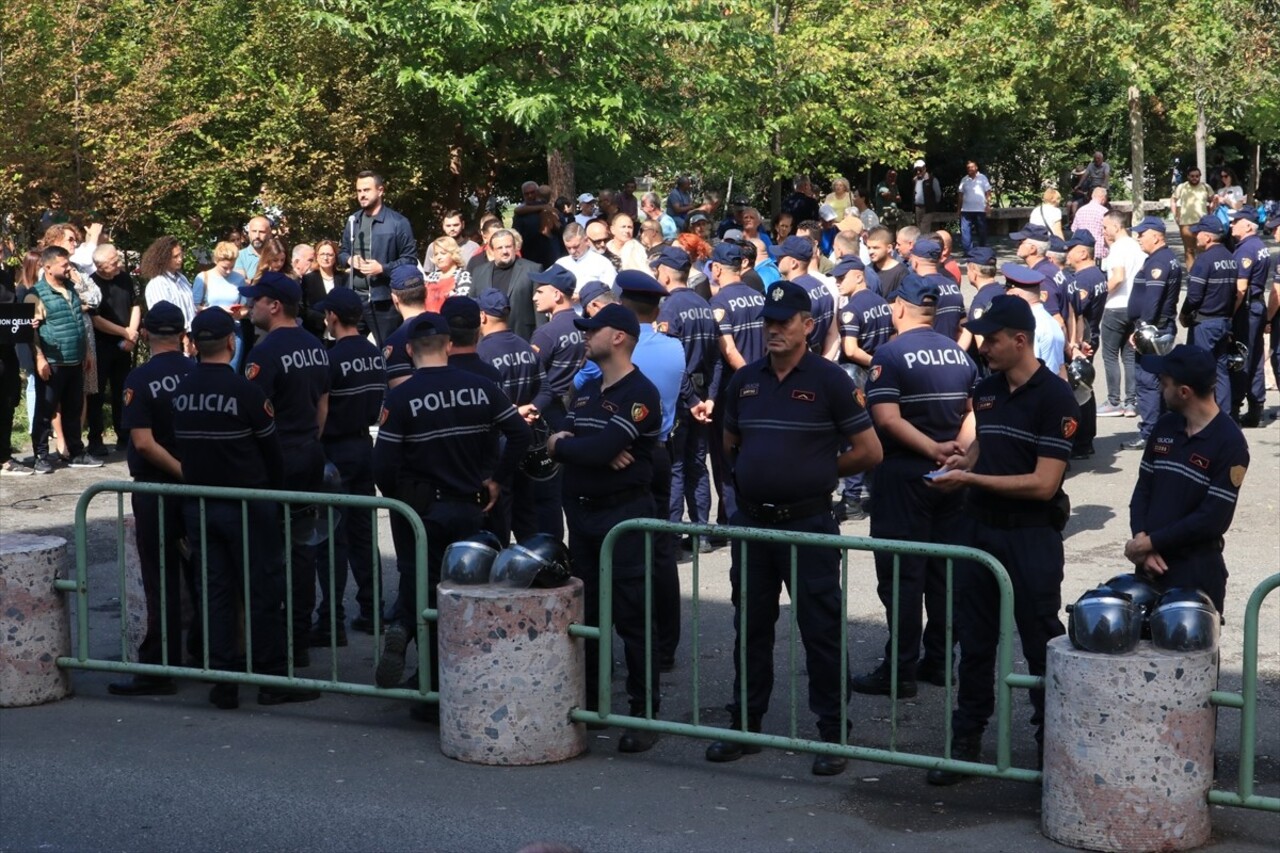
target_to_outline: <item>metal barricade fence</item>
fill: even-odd
[[[573,719],[687,736],[908,766],[1031,782],[1041,781],[1037,770],[1011,766],[1012,688],[1043,688],[1043,678],[1013,672],[1013,588],[1006,571],[991,554],[967,547],[835,535],[667,522],[654,519],[630,519],[611,530],[603,542],[600,566],[600,625],[573,627],[574,634],[599,644],[599,692],[596,712],[576,710]],[[843,598],[840,638],[841,696],[848,695],[848,555],[850,551],[892,552],[894,614],[890,626],[891,650],[890,659],[891,708],[889,749],[850,744],[845,733],[837,743],[797,737],[797,605],[793,594],[790,615],[789,665],[790,697],[789,736],[747,731],[746,717],[747,673],[745,643],[739,643],[740,705],[744,710],[735,729],[704,725],[701,720],[700,685],[700,573],[698,539],[713,535],[730,539],[730,547],[742,548],[739,566],[740,596],[745,593],[746,573],[745,550],[750,543],[776,543],[790,546],[790,589],[796,590],[798,547],[837,548],[841,553],[840,579]],[[653,559],[655,534],[687,534],[695,538],[690,579],[692,634],[691,662],[692,720],[688,723],[654,718],[652,695],[646,689],[645,716],[615,714],[610,710],[613,630],[612,593],[614,551],[622,535],[639,531],[645,534],[645,685],[652,685],[653,649]],[[942,757],[898,751],[897,655],[898,629],[895,607],[899,597],[900,560],[904,554],[945,559],[947,586],[945,748]],[[996,659],[996,762],[991,764],[951,760],[952,656],[951,609],[954,565],[957,560],[967,560],[990,571],[999,591],[999,642]],[[840,731],[848,732],[848,702],[842,703]],[[745,636],[746,607],[738,613],[740,635]]]
[[[1265,797],[1254,794],[1254,776],[1258,743],[1257,732],[1259,620],[1262,604],[1269,594],[1280,587],[1280,572],[1263,580],[1254,590],[1247,603],[1245,611],[1241,692],[1213,691],[1211,701],[1216,707],[1240,709],[1240,751],[1237,784],[1238,788],[1236,792],[1214,789],[1209,792],[1209,803],[1217,805],[1242,807],[1280,813],[1280,797]]]
[[[58,658],[59,667],[158,677],[194,678],[263,687],[313,689],[335,693],[438,702],[438,693],[430,689],[431,657],[435,652],[428,639],[428,623],[436,619],[436,611],[428,606],[426,531],[420,516],[409,505],[394,499],[358,495],[194,486],[124,481],[106,481],[90,485],[78,499],[75,516],[76,566],[74,579],[56,581],[57,589],[74,595],[76,606],[76,644],[73,656]],[[382,509],[401,515],[413,532],[416,578],[416,648],[420,675],[418,689],[378,687],[368,681],[341,680],[338,672],[336,600],[330,595],[328,618],[331,658],[329,679],[300,677],[295,672],[293,595],[295,574],[290,544],[295,522],[291,511],[282,512],[286,670],[284,675],[254,672],[251,613],[250,530],[248,519],[250,502],[269,502],[285,508],[315,506],[322,512],[329,533],[327,537],[329,588],[333,591],[336,571],[347,572],[347,566],[335,567],[334,538],[335,510],[368,512],[372,515],[372,556],[376,568],[380,558],[377,512]],[[207,562],[200,559],[198,590],[193,590],[196,619],[188,630],[200,632],[203,654],[196,667],[169,660],[169,633],[183,628],[169,624],[168,596],[181,594],[170,587],[166,548],[159,547],[160,643],[162,662],[155,665],[129,661],[124,495],[141,494],[158,496],[159,542],[167,541],[165,505],[168,501],[199,502],[199,531],[186,530],[184,535],[193,554],[206,552],[207,537],[206,512],[208,500],[239,502],[243,572],[243,586],[245,672],[217,670],[210,668]],[[90,652],[88,510],[93,499],[104,492],[116,494],[117,561],[120,608],[120,661],[96,658]],[[381,573],[373,571],[374,656],[377,664],[381,631]]]

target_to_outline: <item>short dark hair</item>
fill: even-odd
[[[465,227],[466,221],[465,217],[461,211],[456,209],[449,209],[441,216],[441,221],[456,217],[461,219]]]
[[[453,345],[459,347],[473,347],[478,343],[480,335],[480,328],[464,328],[456,327],[451,325],[449,332],[449,342]]]
[[[383,176],[378,172],[370,170],[363,170],[356,175],[356,180],[371,178],[374,180],[376,186],[381,187],[385,186],[385,182]]]
[[[47,265],[55,260],[59,258],[70,258],[70,253],[65,249],[60,246],[53,245],[43,249],[40,258],[40,263],[42,267]]]
[[[443,335],[428,335],[409,339],[409,344],[412,350],[416,354],[421,353],[425,354],[443,352],[448,339]]]
[[[200,357],[202,358],[217,354],[225,350],[226,337],[209,340],[199,340],[195,342],[195,347]]]

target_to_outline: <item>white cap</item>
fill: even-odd
[[[819,208],[819,218],[824,221],[832,221],[837,218],[835,210],[833,206],[829,204],[822,204]]]
[[[922,168],[926,165],[924,159],[916,159],[913,165],[913,168]]]
[[[596,198],[593,194],[589,193],[581,193],[577,198],[578,203],[588,203],[595,202]]]

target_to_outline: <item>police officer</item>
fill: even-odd
[[[244,617],[252,648],[254,673],[285,674],[287,667],[284,609],[285,581],[279,504],[274,501],[189,500],[184,507],[184,523],[201,562],[208,623],[207,653],[212,670],[243,671],[243,654],[238,649],[237,605],[245,600],[244,578],[249,577],[249,611]],[[236,350],[235,321],[221,308],[208,308],[191,321],[191,335],[201,362],[179,383],[173,394],[173,428],[184,481],[189,485],[268,489],[284,487],[284,461],[271,401],[260,387],[235,373],[230,365]],[[319,698],[317,691],[262,687],[258,694],[258,704],[268,705]],[[210,702],[220,709],[238,708],[238,687],[234,684],[215,684],[209,694]],[[246,546],[249,565],[243,564]],[[247,515],[247,526],[242,523],[242,512]]]
[[[492,365],[501,376],[501,385],[508,398],[531,426],[541,424],[540,418],[525,416],[531,411],[533,401],[546,379],[545,372],[530,344],[509,329],[510,306],[506,295],[494,288],[480,295],[478,302],[481,312],[481,338],[477,346],[477,354]],[[504,487],[498,503],[487,517],[486,528],[495,534],[504,545],[509,541],[513,532],[519,542],[537,533],[535,482],[521,468],[515,472],[510,487]]]
[[[808,342],[810,350],[834,361],[838,350],[838,325],[835,321],[835,301],[831,292],[823,282],[808,272],[814,249],[814,242],[807,237],[794,236],[786,238],[779,246],[770,247],[770,253],[776,262],[784,279],[797,283],[808,293],[811,301],[810,315],[814,323]]]
[[[530,430],[496,382],[448,365],[449,325],[439,313],[423,312],[410,321],[407,336],[415,371],[408,380],[387,393],[374,452],[374,478],[383,494],[402,500],[420,514],[427,532],[427,602],[434,609],[444,551],[449,545],[481,530],[483,513],[492,508],[529,445]],[[415,564],[398,558],[400,577],[398,602],[385,632],[383,651],[374,675],[378,686],[391,687],[400,684],[404,672],[406,647],[422,617],[417,604],[417,580]],[[439,658],[434,622],[429,633],[432,652],[431,690],[436,688]],[[496,431],[506,437],[506,443],[495,464],[493,450]]]
[[[410,321],[425,310],[426,289],[422,274],[415,266],[396,267],[388,278],[392,304],[402,319],[400,325],[383,341],[382,352],[387,372],[389,388],[394,388],[409,378],[414,370],[407,346]],[[393,535],[398,514],[392,514]]]
[[[969,324],[983,315],[996,295],[1005,295],[1005,288],[996,278],[996,256],[994,250],[986,247],[974,247],[969,254],[966,273],[969,282],[977,291],[970,301],[965,321],[957,338],[957,343],[975,360],[981,377],[989,374],[984,361],[980,358],[979,351],[981,340],[969,328]]]
[[[762,312],[765,301],[763,294],[743,283],[740,273],[741,249],[735,244],[724,242],[715,247],[711,256],[711,279],[717,289],[709,301],[719,332],[719,347],[722,359],[720,395],[704,406],[703,412],[710,410],[713,418],[710,439],[712,477],[718,500],[717,524],[723,524],[736,513],[736,489],[731,477],[726,476],[728,462],[723,442],[723,409],[726,401],[725,390],[735,371],[764,356],[764,344]]]
[[[1023,299],[1030,306],[1035,320],[1034,345],[1035,354],[1051,372],[1065,379],[1065,336],[1062,328],[1054,318],[1049,315],[1042,302],[1044,276],[1036,271],[1015,263],[1006,263],[1000,268],[1006,279],[1007,294]]]
[[[927,238],[922,238],[915,241],[910,253],[909,262],[914,274],[933,283],[939,291],[934,311],[934,330],[953,341],[958,338],[960,327],[965,315],[965,306],[959,283],[938,270],[943,248],[937,241]]]
[[[481,316],[479,305],[475,300],[467,296],[449,296],[442,304],[440,312],[449,326],[449,338],[448,356],[450,366],[484,377],[501,386],[503,381],[502,374],[492,365],[478,355],[477,348],[480,336]]]
[[[575,316],[572,300],[577,281],[570,271],[557,264],[548,269],[531,275],[534,288],[533,305],[536,312],[549,314],[549,320],[532,333],[530,344],[545,372],[546,380],[535,396],[532,406],[525,414],[543,418],[552,433],[563,429],[567,411],[566,403],[573,390],[573,379],[585,361],[585,344],[582,333],[574,324]],[[562,472],[554,477],[536,484],[538,529],[562,539],[564,530],[562,504]]]
[[[678,246],[665,247],[656,260],[655,274],[669,294],[659,308],[656,330],[678,340],[683,348],[686,368],[692,387],[679,409],[670,442],[672,466],[669,519],[677,523],[683,520],[686,506],[690,522],[704,524],[709,521],[711,485],[707,461],[709,423],[693,413],[703,401],[714,400],[719,391],[722,367],[719,349],[719,330],[709,303],[687,286],[690,266],[689,256]],[[698,545],[705,553],[711,546],[704,538]]]
[[[1141,356],[1143,369],[1158,377],[1167,411],[1156,424],[1146,447],[1129,508],[1132,539],[1125,545],[1125,557],[1161,587],[1191,586],[1207,593],[1220,613],[1224,608],[1227,572],[1223,556],[1224,538],[1234,516],[1239,492],[1249,465],[1248,446],[1240,429],[1214,400],[1215,360],[1211,352],[1193,345],[1180,345],[1164,356]]]
[[[358,294],[348,288],[335,288],[314,308],[324,316],[325,328],[334,345],[328,350],[330,386],[329,405],[322,438],[324,458],[338,470],[341,493],[373,497],[372,445],[369,428],[377,422],[387,387],[385,363],[381,351],[358,332],[364,308]],[[347,509],[342,512],[334,531],[332,588],[327,548],[321,548],[316,565],[322,598],[311,640],[313,646],[329,646],[330,606],[334,611],[338,646],[346,646],[344,597],[349,569],[356,582],[359,614],[350,621],[353,629],[373,634],[375,613],[382,603],[374,600],[374,576],[381,578],[381,560],[372,550],[372,515],[366,510]]]
[[[946,494],[965,489],[963,538],[967,544],[990,553],[1004,566],[1012,582],[1014,617],[1030,674],[1044,675],[1048,641],[1066,631],[1058,618],[1064,567],[1062,534],[1070,510],[1061,487],[1080,413],[1070,388],[1037,359],[1034,344],[1036,320],[1027,301],[1016,296],[999,296],[970,330],[984,336],[982,351],[994,374],[978,382],[971,395],[977,434],[964,455],[947,460],[944,474],[931,480],[931,486]],[[994,707],[994,668],[998,634],[999,595],[995,580],[987,568],[963,561],[955,567],[954,625],[961,652],[957,703],[952,715],[951,758],[972,761],[979,759],[982,734]],[[1037,744],[1043,745],[1043,691],[1031,690]],[[935,769],[928,774],[929,784],[948,785],[960,781],[964,775]]]
[[[1264,301],[1268,282],[1270,252],[1258,235],[1257,212],[1252,206],[1246,206],[1231,213],[1231,233],[1238,241],[1234,256],[1237,265],[1236,306],[1233,318],[1233,333],[1236,341],[1246,343],[1249,353],[1244,370],[1234,373],[1232,415],[1238,415],[1242,427],[1251,428],[1260,426],[1262,409],[1265,403],[1265,391],[1263,334],[1265,315]],[[1247,412],[1239,414],[1242,403],[1247,401]]]
[[[831,274],[837,281],[843,303],[839,310],[839,324],[841,339],[841,362],[852,375],[859,393],[859,402],[865,405],[865,386],[867,373],[876,350],[894,334],[891,307],[866,283],[864,263],[855,255],[847,253],[833,269]],[[861,472],[841,479],[841,498],[833,508],[837,522],[866,519],[870,493],[867,483],[871,472]]]
[[[185,318],[180,308],[166,301],[159,301],[147,312],[142,337],[149,342],[150,360],[130,372],[123,387],[121,428],[129,439],[127,458],[130,473],[136,482],[182,483],[182,470],[173,433],[172,396],[181,381],[195,366],[184,354]],[[182,505],[177,497],[163,501],[163,524],[160,496],[135,492],[130,496],[136,525],[137,548],[147,606],[147,632],[137,652],[140,663],[182,665],[182,630],[181,584],[186,579],[185,564],[179,544],[183,536]],[[109,692],[118,695],[168,695],[176,692],[176,686],[171,678],[137,675],[130,680],[109,684]],[[165,576],[165,595],[161,598],[161,569]],[[167,646],[162,646],[162,633],[167,633]]]
[[[1100,344],[1101,326],[1108,291],[1106,276],[1094,261],[1096,238],[1087,229],[1077,229],[1067,241],[1065,291],[1069,309],[1069,317],[1067,355],[1069,359],[1084,358],[1091,364]],[[1072,459],[1086,459],[1094,454],[1093,441],[1097,434],[1097,409],[1096,392],[1080,405],[1081,413],[1080,424],[1073,442]]]
[[[1178,301],[1181,295],[1183,272],[1182,263],[1166,243],[1164,219],[1149,215],[1131,229],[1147,257],[1133,284],[1128,303],[1129,320],[1133,323],[1149,323],[1162,333],[1175,332]],[[1162,411],[1161,394],[1156,376],[1138,366],[1136,377],[1140,436],[1122,444],[1129,449],[1142,449]]]
[[[903,280],[891,312],[897,337],[878,348],[871,365],[866,397],[885,456],[872,475],[876,507],[870,525],[872,537],[936,543],[953,541],[961,510],[955,499],[929,488],[924,476],[967,448],[972,439],[970,392],[976,379],[976,368],[962,349],[948,336],[937,331],[934,312],[941,299],[936,278],[911,275]],[[916,694],[918,679],[944,686],[946,677],[946,560],[875,552],[877,591],[891,625],[894,621],[894,563],[899,562],[897,611],[897,697],[910,698]],[[852,681],[854,692],[890,696],[892,640],[886,644],[884,663]],[[921,598],[929,620],[926,628],[921,625]],[[922,636],[925,654],[918,664]]]
[[[1228,356],[1234,340],[1232,333],[1232,316],[1235,312],[1237,269],[1236,260],[1222,242],[1224,234],[1222,223],[1216,215],[1206,215],[1189,228],[1196,242],[1196,257],[1188,276],[1187,294],[1179,315],[1184,325],[1190,329],[1191,343],[1215,355],[1218,363],[1215,390],[1215,403],[1224,412],[1231,413],[1231,372],[1228,366]]]
[[[1036,224],[1029,224],[1020,231],[1010,234],[1010,239],[1018,242],[1017,256],[1027,268],[1034,270],[1042,276],[1044,280],[1042,287],[1042,302],[1047,313],[1063,325],[1062,315],[1063,309],[1061,295],[1052,283],[1059,267],[1047,258],[1055,235],[1046,227]]]
[[[739,489],[737,510],[730,524],[795,532],[834,534],[839,530],[831,511],[830,497],[838,477],[867,469],[879,462],[883,453],[868,416],[855,398],[853,383],[842,369],[808,350],[807,342],[813,330],[812,301],[804,288],[790,280],[772,286],[763,309],[768,356],[737,370],[726,391],[725,442]],[[774,629],[778,617],[781,586],[788,585],[805,650],[809,680],[809,707],[818,716],[818,733],[827,742],[840,742],[846,735],[839,722],[847,697],[841,690],[840,625],[844,611],[839,578],[839,553],[834,549],[753,542],[747,546],[745,564],[741,549],[733,547],[731,577],[735,611],[735,686],[729,709],[734,725],[758,732],[772,692]],[[759,749],[726,741],[714,741],[705,752],[708,761],[731,761]],[[818,755],[812,764],[816,775],[833,775],[844,771],[845,759]],[[796,556],[797,588],[790,588],[793,548]],[[738,705],[745,678],[746,708]],[[740,671],[744,643],[747,672]]]
[[[1270,329],[1270,358],[1273,376],[1280,376],[1280,253],[1274,253],[1270,259],[1273,271],[1271,289],[1267,300],[1265,316]],[[1266,230],[1271,231],[1273,242],[1280,243],[1280,214],[1269,219],[1265,224]]]
[[[317,338],[297,323],[301,293],[298,283],[281,273],[269,271],[260,275],[255,285],[240,288],[240,295],[249,302],[249,316],[254,326],[265,333],[247,356],[245,376],[264,391],[274,406],[277,432],[285,458],[285,478],[291,489],[302,491],[322,490],[325,459],[320,439],[324,431],[330,381],[328,352]],[[292,581],[292,637],[295,666],[309,666],[309,645],[316,600],[316,548],[305,540],[304,509],[290,506],[294,519],[290,546]]]
[[[662,418],[660,393],[630,359],[640,335],[640,325],[634,313],[618,304],[606,304],[593,317],[574,320],[576,327],[585,333],[586,354],[601,369],[601,378],[589,380],[579,393],[562,431],[552,434],[547,445],[552,457],[564,465],[564,499],[574,574],[584,582],[586,623],[599,624],[599,560],[603,539],[615,525],[629,518],[654,516],[653,459],[658,452]],[[632,715],[645,715],[647,692],[655,715],[659,712],[658,666],[645,667],[646,634],[657,637],[655,625],[646,621],[643,535],[631,532],[616,542],[613,569],[613,623],[623,642],[627,672],[626,685]],[[598,644],[587,644],[587,708],[598,708]],[[657,742],[657,733],[628,729],[619,740],[619,752],[643,752]],[[646,670],[653,675],[646,685]]]

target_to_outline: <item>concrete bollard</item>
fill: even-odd
[[[21,533],[0,533],[0,707],[22,707],[63,699],[71,693],[69,675],[57,666],[56,659],[71,654],[69,617],[63,594],[55,590],[55,580],[62,576],[67,554],[66,540],[60,537]]]
[[[122,607],[127,615],[126,627],[128,660],[134,662],[138,662],[138,652],[147,632],[147,604],[136,543],[136,521],[134,515],[125,515],[123,521],[125,580]]]
[[[1181,654],[1161,651],[1144,640],[1133,654],[1110,656],[1076,650],[1065,636],[1050,641],[1047,658],[1042,832],[1052,840],[1072,847],[1102,851],[1186,850],[1209,841],[1210,823],[1207,795],[1212,782],[1215,715],[1209,699],[1217,680],[1217,650]]]
[[[576,578],[557,588],[519,590],[508,588],[440,584],[437,599],[440,652],[440,741],[443,754],[464,762],[491,765],[529,765],[555,762],[575,757],[586,750],[585,725],[572,723],[569,712],[583,704],[585,689],[584,657],[581,642],[568,634],[568,627],[583,618],[583,584]]]

